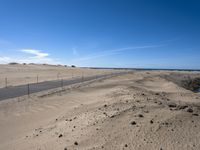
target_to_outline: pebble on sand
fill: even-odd
[[[63,135],[61,134],[57,137],[61,138]]]
[[[136,125],[136,123],[137,122],[133,121],[132,120],[131,125]]]
[[[141,114],[139,114],[138,117],[145,117]]]
[[[188,108],[187,111],[187,112],[192,113],[193,113],[193,109],[192,108]]]

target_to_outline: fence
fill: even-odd
[[[82,74],[82,76],[78,78],[75,78],[66,80],[62,79],[50,81],[38,82],[38,75],[37,77],[37,81],[36,83],[32,83],[25,85],[14,86],[8,87],[7,84],[8,81],[6,77],[5,79],[5,84],[6,84],[5,88],[1,88],[0,91],[0,100],[17,97],[21,96],[26,95],[30,96],[30,94],[46,90],[57,88],[61,87],[62,88],[65,86],[72,85],[78,83],[82,83],[86,81],[96,80],[97,79],[110,77],[123,74],[128,73],[127,71],[125,72],[120,72],[116,73],[104,74],[89,76],[84,76],[84,74]]]

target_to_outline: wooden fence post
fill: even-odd
[[[63,79],[61,79],[61,87],[63,90]]]
[[[30,96],[30,86],[31,85],[27,84],[27,94],[29,98]]]
[[[37,77],[37,84],[39,80],[38,74]]]
[[[6,89],[8,87],[7,83],[8,85],[7,76],[5,79],[5,85]]]

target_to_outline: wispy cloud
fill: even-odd
[[[90,60],[102,57],[105,57],[118,54],[117,52],[115,53],[108,53],[102,54],[104,53],[100,54],[95,54],[83,57],[76,59],[74,59],[74,62],[77,62]]]
[[[50,55],[47,53],[41,52],[40,50],[30,49],[23,49],[19,51],[23,52],[34,55],[34,57],[39,58],[44,58]]]
[[[106,52],[117,52],[131,50],[143,49],[152,48],[162,47],[166,45],[163,44],[161,45],[154,45],[140,46],[129,47],[117,49],[109,50]]]
[[[94,53],[90,55],[78,58],[79,59],[74,59],[73,61],[74,63],[79,62],[77,63],[84,61],[86,61],[98,58],[110,56],[120,54],[125,51],[137,50],[141,49],[145,49],[154,48],[166,46],[166,44],[162,44],[160,45],[153,45],[139,46],[127,47],[116,49],[114,49],[102,51],[98,53]]]
[[[78,55],[78,51],[77,48],[73,48],[72,51],[73,49],[73,55]]]

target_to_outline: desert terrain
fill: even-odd
[[[0,150],[94,150],[163,150],[200,150],[200,93],[196,93],[184,87],[179,80],[188,76],[195,77],[199,77],[199,72],[173,71],[134,71],[124,75],[103,79],[98,79],[95,81],[75,85],[68,87],[64,87],[64,91],[58,88],[33,94],[30,97],[24,96],[17,98],[0,101]],[[33,79],[37,74],[43,74],[43,79],[51,79],[56,78],[57,72],[62,72],[62,69],[55,70],[48,68],[53,73],[43,73],[35,71],[32,75],[30,67],[25,68],[24,76],[32,76]],[[72,68],[73,72],[80,72],[83,70],[89,74],[93,74],[105,72],[105,70],[76,69]],[[15,76],[13,73],[7,73],[5,68],[1,73],[1,77],[5,75]],[[13,78],[13,83],[22,85],[25,81],[20,82]],[[16,73],[16,78],[20,78],[23,72]],[[66,71],[70,77],[72,72]]]

